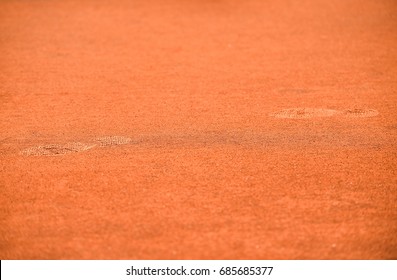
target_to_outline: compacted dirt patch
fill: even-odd
[[[388,0],[330,0],[275,1],[250,0],[204,1],[155,0],[119,1],[95,0],[24,1],[8,0],[0,3],[0,259],[397,259],[397,253],[397,109],[397,4]]]

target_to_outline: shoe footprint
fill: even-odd
[[[329,109],[303,108],[290,108],[288,109],[284,109],[271,114],[269,115],[275,118],[290,119],[307,119],[319,117],[328,117],[336,115],[340,115],[352,118],[364,118],[377,116],[380,113],[374,109],[350,109],[341,111]]]
[[[327,117],[332,116],[338,113],[338,111],[330,109],[314,108],[291,108],[287,109],[284,109],[274,113],[273,113],[269,115],[275,118],[292,119],[306,119],[318,117]]]
[[[70,154],[74,153],[81,152],[88,150],[96,146],[96,144],[91,144],[76,142],[68,142],[70,143],[62,144],[55,144],[41,145],[28,148],[21,151],[20,154],[27,156],[53,156]]]
[[[95,141],[98,142],[101,147],[111,146],[115,146],[128,144],[130,143],[132,139],[128,137],[120,136],[106,136],[97,138],[96,139]]]

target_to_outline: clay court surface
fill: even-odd
[[[292,1],[230,0],[54,1],[0,0],[0,259],[397,259],[397,3],[392,0],[314,0]]]

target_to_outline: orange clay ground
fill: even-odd
[[[1,0],[0,8],[0,259],[397,259],[397,3],[392,0],[319,0],[285,1],[238,0],[46,1]]]

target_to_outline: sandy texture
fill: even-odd
[[[112,1],[96,0],[24,1],[0,0],[0,259],[397,259],[397,4],[391,0],[336,0],[269,1],[253,0],[186,1],[172,0]]]

